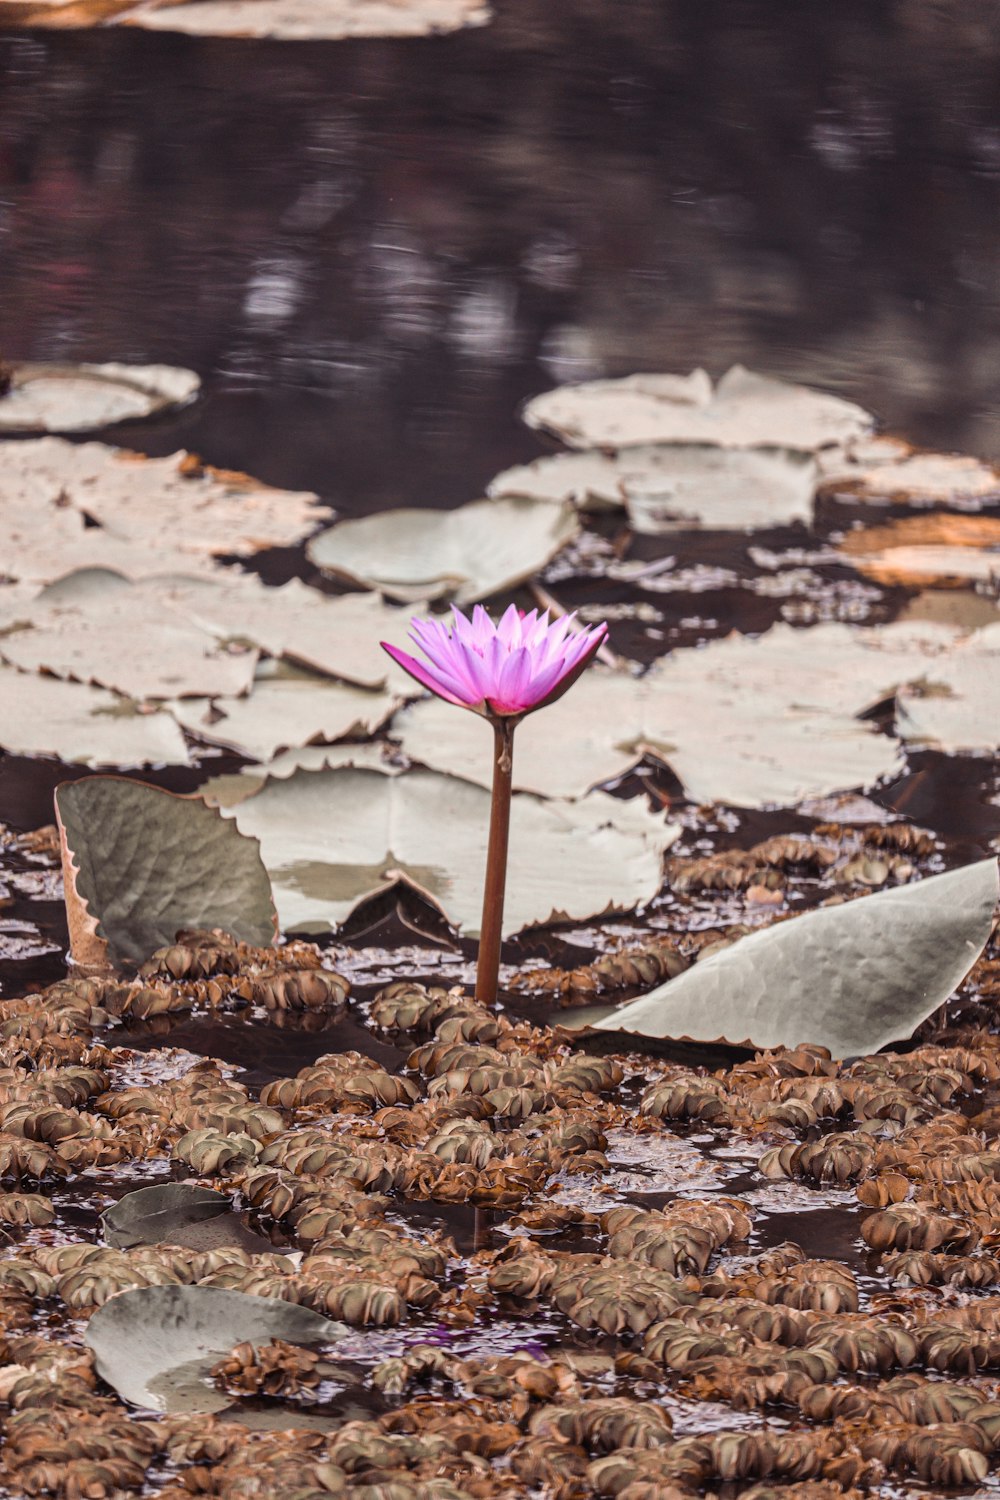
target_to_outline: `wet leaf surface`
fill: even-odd
[[[257,845],[199,799],[184,798],[126,778],[108,777],[61,785],[56,796],[73,950],[78,962],[140,962],[185,928],[220,927],[247,941],[267,944],[275,930],[270,888]]]
[[[112,426],[119,422],[148,417],[193,400],[202,384],[193,372],[168,366],[137,366],[107,363],[98,365],[67,365],[23,364],[12,368],[10,383],[0,398],[0,432],[62,433],[84,432]]]
[[[601,1028],[710,1040],[721,1038],[762,1047],[793,1047],[804,1039],[815,1040],[839,1057],[873,1051],[907,1037],[954,991],[984,948],[994,926],[1000,886],[995,858],[897,890],[886,890],[860,901],[826,907],[748,937],[706,958],[683,974],[596,1024]]]

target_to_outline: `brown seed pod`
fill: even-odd
[[[55,1212],[49,1200],[39,1194],[3,1193],[0,1197],[0,1222],[14,1225],[39,1227],[49,1225],[54,1222]]]
[[[639,1105],[639,1113],[650,1117],[676,1120],[697,1119],[710,1123],[723,1124],[730,1119],[730,1110],[722,1088],[715,1080],[688,1074],[677,1076],[666,1082],[655,1085],[644,1093]]]
[[[184,1162],[201,1175],[215,1175],[230,1172],[253,1161],[257,1153],[257,1144],[248,1133],[223,1134],[211,1129],[195,1129],[187,1132],[175,1145],[171,1153],[174,1159]]]
[[[857,1312],[859,1297],[857,1283],[848,1267],[834,1261],[811,1261],[791,1266],[786,1270],[772,1276],[765,1276],[753,1285],[754,1295],[765,1303],[780,1304],[797,1309],[828,1313]]]
[[[275,1338],[257,1347],[247,1341],[235,1346],[232,1352],[213,1367],[210,1374],[222,1388],[236,1395],[261,1395],[287,1398],[315,1388],[319,1384],[320,1374],[317,1368],[320,1356],[315,1352]]]
[[[958,1222],[927,1210],[922,1204],[899,1205],[870,1215],[861,1222],[861,1234],[866,1243],[876,1251],[916,1249],[934,1250],[940,1248],[962,1251],[973,1248],[979,1242],[979,1232],[971,1224]]]
[[[543,1438],[561,1438],[574,1446],[605,1452],[617,1449],[644,1449],[655,1448],[670,1442],[672,1425],[669,1415],[662,1408],[626,1398],[607,1398],[574,1404],[544,1407],[531,1418],[528,1431]]]
[[[874,1167],[875,1147],[871,1137],[854,1132],[826,1136],[818,1141],[805,1144],[799,1148],[795,1164],[797,1173],[818,1183],[844,1184],[857,1182],[871,1173]]]

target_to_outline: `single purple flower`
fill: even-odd
[[[452,627],[439,620],[412,620],[410,636],[428,659],[427,664],[387,642],[380,643],[393,659],[423,686],[445,700],[489,717],[521,717],[558,698],[568,689],[601,648],[607,636],[606,624],[573,630],[573,615],[550,622],[547,610],[540,615],[535,610],[523,615],[512,604],[497,625],[478,604],[470,621],[456,607]]]
[[[452,628],[440,620],[411,620],[411,637],[427,659],[425,663],[387,642],[380,643],[392,658],[422,685],[446,701],[483,715],[494,725],[495,752],[491,814],[475,997],[484,1004],[494,1004],[497,996],[512,787],[512,746],[514,729],[524,716],[562,696],[596,655],[607,638],[607,624],[575,628],[573,615],[550,622],[548,611],[523,614],[512,604],[497,625],[478,604],[470,620],[454,608]]]

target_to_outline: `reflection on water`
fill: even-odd
[[[598,5],[595,0],[501,0],[494,28],[426,42],[318,44],[207,42],[135,32],[0,36],[0,343],[8,357],[167,360],[195,367],[209,379],[207,404],[131,441],[161,452],[181,443],[284,484],[318,487],[346,512],[471,498],[497,469],[538,449],[513,415],[520,399],[559,380],[648,368],[721,370],[736,359],[768,372],[827,385],[869,405],[892,426],[928,441],[1000,455],[1000,370],[993,356],[1000,315],[995,239],[1000,192],[1000,100],[994,85],[1000,40],[993,5],[777,7],[759,0]]]

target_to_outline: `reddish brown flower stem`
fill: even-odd
[[[491,720],[494,731],[494,765],[491,812],[475,995],[478,1002],[488,1005],[495,1004],[497,996],[508,849],[512,782],[512,747],[517,718],[497,716]]]

